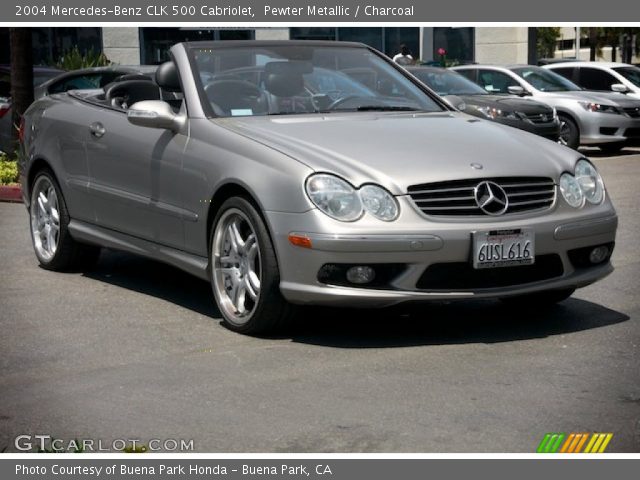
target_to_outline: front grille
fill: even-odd
[[[526,119],[530,121],[535,124],[547,123],[553,121],[553,115],[552,111],[547,113],[527,114],[522,113],[521,115]]]
[[[504,214],[518,213],[549,208],[554,203],[556,192],[556,186],[551,178],[541,177],[503,177],[499,178],[486,178],[449,181],[409,186],[408,192],[418,209],[428,216],[481,216],[488,215],[478,206],[474,194],[476,186],[484,181],[494,182],[505,191],[508,201],[508,206]]]
[[[629,116],[633,118],[640,118],[640,107],[633,107],[631,108],[624,108],[624,112]]]
[[[563,275],[564,271],[562,262],[558,254],[536,255],[535,264],[507,267],[476,269],[468,262],[444,263],[433,264],[427,268],[416,284],[416,288],[423,290],[459,290],[477,290],[513,286],[552,279]]]

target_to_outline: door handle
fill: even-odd
[[[106,132],[106,130],[104,126],[99,122],[93,122],[89,127],[92,136],[96,137],[97,138],[101,138]]]

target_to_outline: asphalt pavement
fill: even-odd
[[[491,300],[378,311],[308,309],[287,335],[267,340],[236,335],[221,326],[208,284],[168,266],[123,253],[104,251],[97,267],[90,271],[57,274],[39,268],[30,243],[27,215],[23,205],[0,203],[0,450],[15,451],[14,439],[19,435],[47,435],[64,440],[92,439],[110,447],[116,439],[192,440],[196,452],[533,452],[547,432],[613,432],[608,452],[640,452],[640,151],[626,151],[618,157],[606,158],[592,151],[593,157],[604,178],[620,218],[613,274],[599,283],[578,291],[571,299],[546,311],[508,309]]]

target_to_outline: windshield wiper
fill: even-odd
[[[407,106],[401,106],[379,105],[364,105],[356,108],[357,111],[421,111],[421,109],[419,108]]]

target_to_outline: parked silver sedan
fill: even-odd
[[[35,253],[43,268],[58,270],[95,260],[101,247],[118,248],[166,262],[209,281],[226,327],[249,335],[272,331],[292,316],[293,305],[385,306],[418,301],[494,298],[539,304],[559,301],[610,273],[617,217],[596,167],[577,152],[522,131],[459,113],[379,52],[360,44],[328,42],[242,42],[180,43],[171,49],[172,60],[158,67],[154,82],[129,79],[99,92],[72,92],[40,98],[25,114],[22,179]]]
[[[617,152],[629,141],[634,141],[640,138],[640,118],[636,114],[640,101],[612,92],[600,92],[586,91],[569,80],[547,69],[535,66],[523,65],[506,66],[466,65],[451,68],[479,84],[489,92],[527,96],[556,108],[561,124],[560,141],[571,148],[576,148],[580,145],[598,146],[604,151],[611,153]]]

